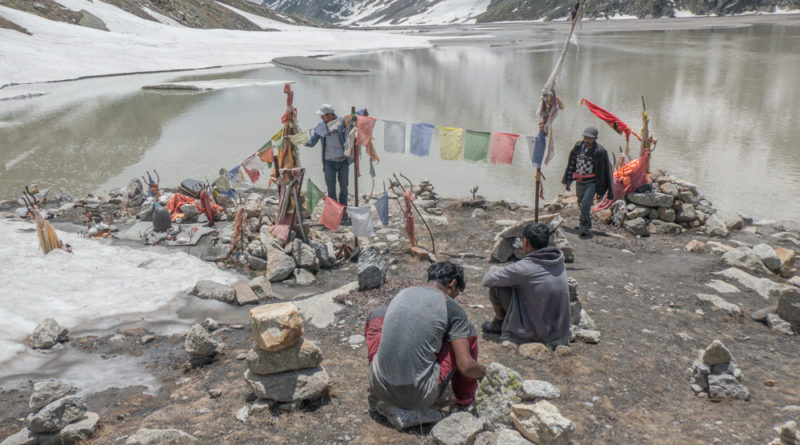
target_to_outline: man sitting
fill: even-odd
[[[412,410],[433,406],[451,381],[456,405],[466,406],[473,402],[479,379],[485,375],[486,367],[478,363],[477,332],[463,309],[454,299],[465,287],[463,268],[448,261],[431,265],[427,270],[428,282],[425,286],[404,289],[395,296],[387,308],[379,307],[373,310],[368,318],[365,330],[369,364],[369,384],[373,396],[396,407]]]
[[[523,250],[526,255],[523,259],[504,267],[489,271],[483,278],[483,286],[490,287],[489,296],[496,315],[493,321],[484,323],[483,330],[492,333],[501,333],[501,339],[517,343],[539,342],[552,347],[568,343],[571,320],[567,277],[563,254],[556,247],[548,247],[550,234],[546,225],[531,222],[524,229],[522,238]]]

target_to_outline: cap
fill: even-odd
[[[599,132],[597,128],[593,127],[587,127],[584,131],[583,136],[595,139],[597,139]]]
[[[323,104],[317,112],[316,110],[316,114],[321,116],[330,113],[334,113],[335,115],[335,110],[333,106],[329,104]]]

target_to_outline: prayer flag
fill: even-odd
[[[470,130],[466,130],[463,157],[464,160],[475,162],[485,162],[488,154],[489,148],[490,133]]]
[[[389,222],[389,213],[388,204],[389,200],[387,191],[378,198],[374,204],[379,218],[381,222],[384,227],[388,226]]]
[[[544,158],[547,143],[546,142],[546,134],[541,130],[538,135],[534,137],[529,136],[527,137],[530,153],[531,161],[534,167],[541,168]]]
[[[626,140],[627,142],[632,132],[636,138],[641,141],[641,136],[634,131],[626,124],[614,115],[589,101],[582,98],[579,102],[579,104],[585,104],[593,114],[604,121],[615,131],[619,134],[625,134]]]
[[[357,134],[356,139],[356,146],[368,146],[372,137],[373,130],[377,119],[371,117],[365,116],[357,116],[356,119]]]
[[[270,141],[258,152],[258,156],[262,161],[271,165],[274,161],[274,150],[271,144],[272,141]]]
[[[303,131],[290,136],[290,139],[293,145],[298,146],[303,145],[310,139],[309,132],[307,131]]]
[[[335,232],[338,230],[340,224],[345,210],[345,206],[330,197],[326,196],[324,199],[324,205],[322,214],[319,223],[331,230]]]
[[[272,141],[277,141],[282,138],[283,133],[283,129],[282,128],[278,130],[271,138]]]
[[[406,124],[404,122],[384,121],[384,151],[395,153],[405,153]]]
[[[434,126],[430,124],[422,123],[414,123],[412,126],[410,138],[410,152],[418,156],[428,156],[430,151],[430,147]]]
[[[519,135],[506,133],[494,133],[492,136],[492,143],[490,157],[490,161],[495,164],[499,163],[506,164],[511,164],[513,157],[515,145]]]
[[[372,222],[371,206],[363,206],[355,207],[349,206],[347,209],[352,224],[351,229],[354,236],[359,237],[368,237],[374,235],[374,230]]]
[[[231,186],[238,190],[246,190],[252,187],[252,183],[249,178],[244,172],[240,165],[238,165],[230,170],[227,175],[230,181]]]
[[[256,183],[260,176],[261,162],[260,158],[254,154],[250,156],[241,164],[243,169],[249,177],[252,183]]]
[[[440,134],[440,158],[446,160],[459,160],[463,159],[462,150],[464,130],[462,128],[448,127],[438,127]]]
[[[310,216],[318,202],[325,196],[323,192],[312,182],[310,178],[307,180],[306,201],[307,209]]]

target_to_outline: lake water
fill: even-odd
[[[353,105],[367,107],[374,118],[533,135],[540,91],[558,55],[567,29],[563,24],[504,24],[416,30],[443,38],[433,48],[340,56],[335,59],[372,70],[372,75],[355,77],[307,76],[272,66],[183,73],[166,73],[91,79],[70,82],[10,87],[0,90],[0,98],[39,92],[48,94],[33,99],[0,101],[0,197],[14,197],[25,184],[37,183],[42,187],[63,187],[78,194],[118,187],[156,167],[164,184],[175,185],[184,178],[213,179],[220,167],[231,168],[259,148],[278,128],[285,104],[281,88],[266,86],[230,88],[199,94],[167,94],[140,90],[143,85],[176,80],[246,79],[295,81],[295,103],[304,129],[316,124],[315,110],[325,101],[346,112]],[[582,96],[611,111],[638,130],[641,126],[641,96],[645,97],[654,135],[660,139],[651,164],[694,182],[718,208],[759,218],[800,219],[800,150],[797,144],[800,128],[800,16],[586,23],[569,53],[557,89],[566,106],[555,123],[556,157],[544,170],[547,200],[564,191],[560,183],[569,149],[589,124],[600,128],[599,142],[615,153],[626,141],[577,103]],[[479,193],[491,199],[505,198],[532,204],[532,171],[525,142],[520,138],[512,166],[440,160],[435,136],[430,157],[383,153],[383,123],[376,125],[376,146],[382,159],[377,166],[376,191],[391,173],[402,172],[413,179],[430,178],[439,192],[449,196],[467,196],[471,187],[479,185]],[[301,148],[301,160],[316,184],[323,186],[319,148]],[[365,168],[360,184],[362,193],[373,187]]]

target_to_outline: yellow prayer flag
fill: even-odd
[[[283,130],[282,128],[278,130],[271,138],[272,141],[277,141],[282,138]]]
[[[446,160],[462,160],[463,158],[462,150],[464,130],[462,128],[452,127],[438,127],[440,135],[440,158]]]

